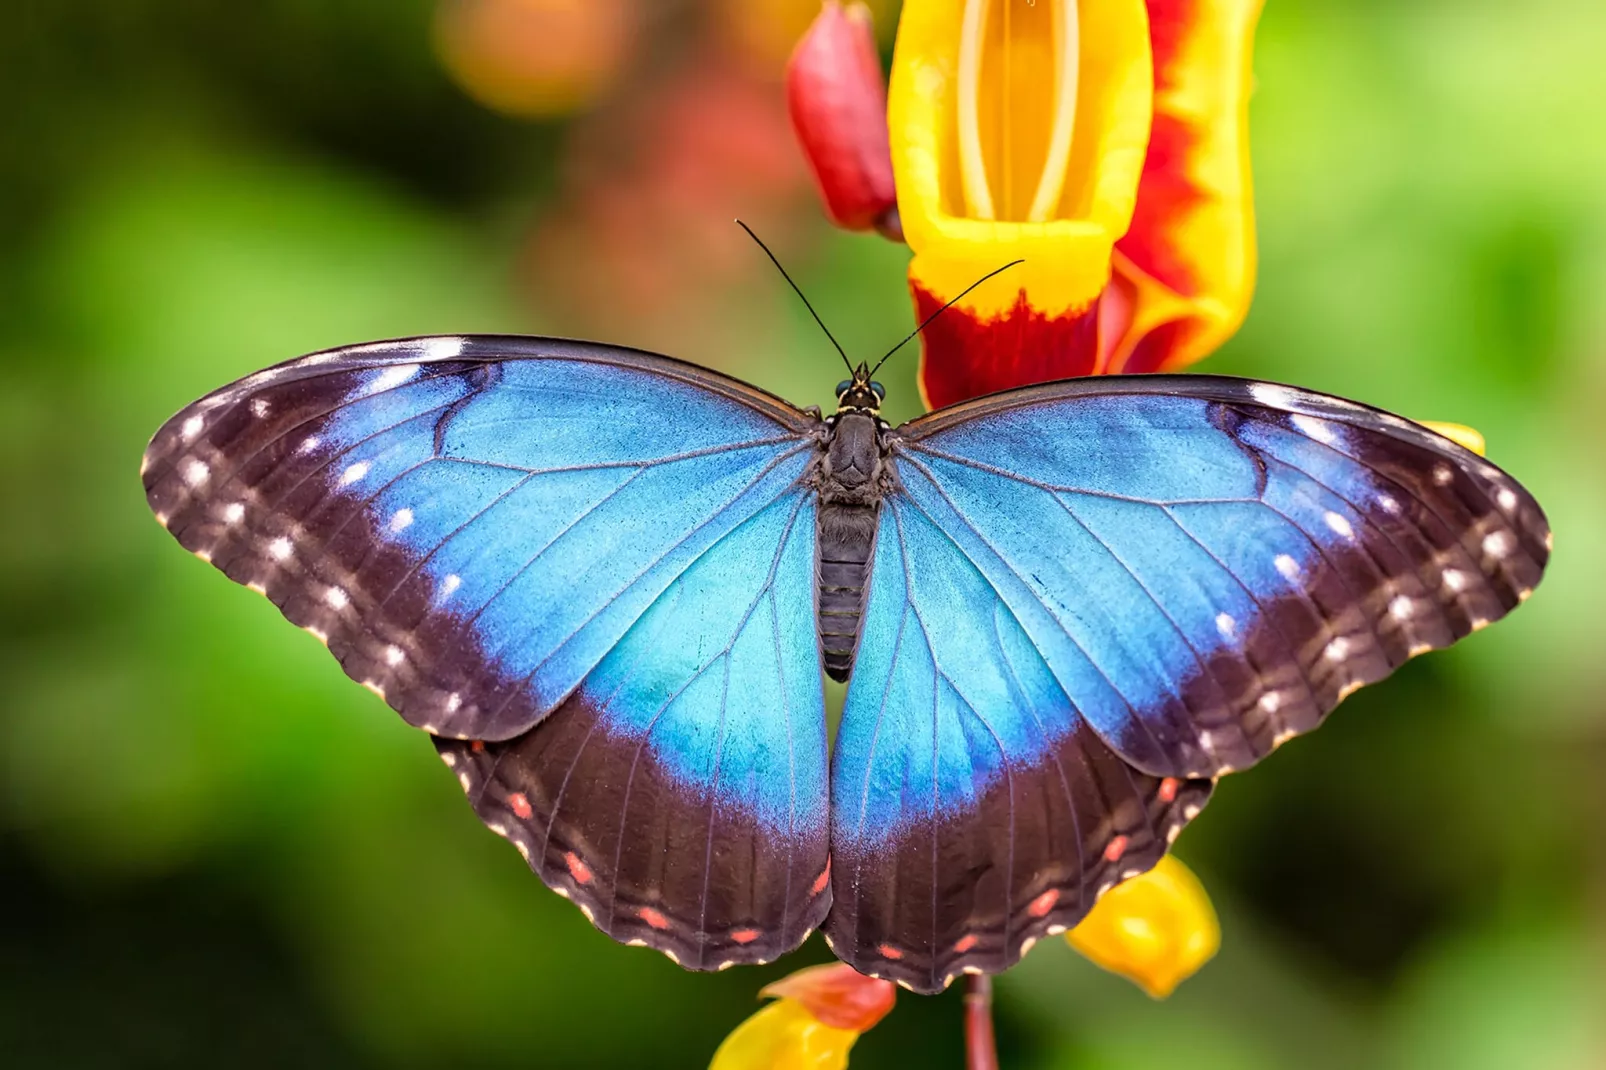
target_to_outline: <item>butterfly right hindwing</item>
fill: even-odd
[[[1081,716],[998,594],[953,541],[909,500],[897,494],[884,505],[863,637],[831,765],[834,906],[826,929],[833,951],[856,968],[924,992],[938,992],[963,970],[999,973],[1018,960],[1037,938],[1075,926],[1105,889],[1153,866],[1210,795],[1212,782],[1141,774],[1113,752]]]

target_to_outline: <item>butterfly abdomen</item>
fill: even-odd
[[[833,679],[844,682],[850,674],[859,633],[880,505],[822,504],[818,514],[817,624],[823,663],[827,674]]]
[[[845,412],[834,418],[816,479],[820,502],[817,525],[817,627],[823,664],[830,678],[844,682],[850,674],[859,635],[885,477],[884,451],[878,421],[866,414]]]

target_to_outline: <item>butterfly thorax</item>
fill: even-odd
[[[827,421],[827,434],[812,478],[819,498],[816,570],[817,598],[817,629],[824,668],[832,678],[840,681],[848,678],[857,646],[882,496],[887,492],[892,470],[886,460],[885,425],[873,410],[845,406]]]

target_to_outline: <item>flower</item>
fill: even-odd
[[[847,1065],[848,1052],[860,1034],[876,1025],[894,1006],[897,989],[889,982],[863,976],[843,963],[803,969],[763,989],[761,994],[778,998],[740,1024],[716,1050],[709,1070],[840,1070]]]
[[[1453,441],[1481,457],[1486,455],[1486,442],[1482,433],[1469,426],[1457,423],[1434,421],[1419,421],[1424,427]]]
[[[1167,855],[1151,870],[1116,886],[1103,896],[1082,922],[1065,934],[1068,944],[1100,967],[1129,978],[1155,999],[1167,998],[1180,982],[1193,974],[1215,955],[1220,945],[1220,924],[1203,886],[1191,870],[1173,856]]]
[[[939,406],[998,389],[1073,375],[1180,368],[1206,355],[1238,328],[1252,293],[1255,260],[1246,129],[1250,46],[1261,0],[997,0],[909,0],[901,17],[888,94],[888,142],[902,232],[914,253],[908,274],[919,320],[997,266],[1024,257],[1007,285],[981,286],[924,332],[921,383],[929,404]],[[841,27],[845,16],[828,4],[817,23],[819,52],[808,65],[795,64],[788,95],[808,157],[829,204],[839,197],[867,205],[872,198],[847,192],[871,168],[851,161],[875,150],[876,134],[853,107],[824,103],[849,85],[871,100],[861,58],[869,27]],[[834,114],[833,138],[818,132]]]

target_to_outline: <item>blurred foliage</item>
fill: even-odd
[[[344,678],[315,642],[172,546],[145,513],[136,470],[146,436],[180,404],[247,371],[323,346],[424,331],[579,332],[710,362],[807,404],[828,402],[835,356],[730,217],[749,218],[776,246],[852,354],[878,354],[911,326],[900,247],[829,231],[790,152],[770,52],[740,52],[762,34],[721,32],[726,4],[638,0],[637,54],[580,112],[531,124],[490,114],[457,90],[432,49],[433,5],[422,0],[84,1],[7,6],[0,55],[0,438],[6,483],[0,578],[0,896],[4,896],[0,1044],[6,1066],[697,1066],[752,1009],[760,984],[825,953],[816,941],[783,965],[702,977],[599,936],[476,820],[422,738]],[[1222,789],[1180,846],[1216,898],[1225,934],[1221,956],[1161,1005],[1050,940],[998,984],[1004,1065],[1095,1070],[1172,1066],[1582,1069],[1606,1064],[1606,657],[1606,487],[1594,467],[1606,449],[1606,148],[1597,113],[1606,93],[1606,13],[1595,0],[1269,0],[1259,40],[1253,128],[1264,269],[1248,326],[1206,369],[1292,381],[1484,431],[1492,457],[1528,483],[1551,513],[1557,546],[1548,582],[1514,618],[1359,694],[1326,728]],[[960,1065],[958,1000],[908,998],[855,1048],[853,1066]],[[912,353],[886,368],[895,419],[915,413]]]

